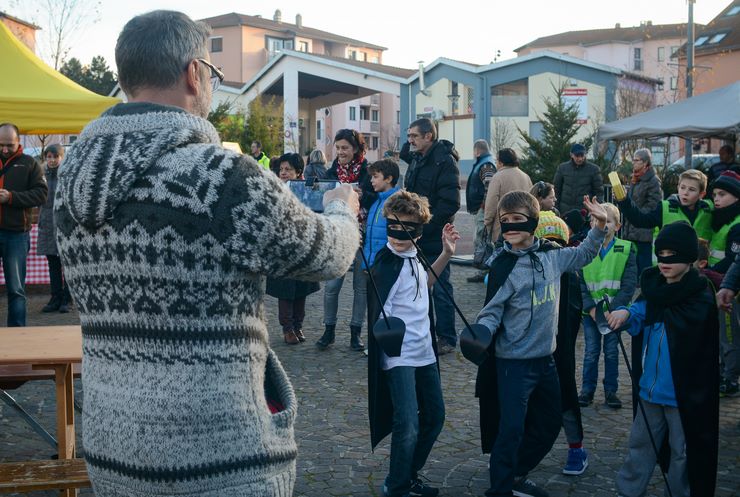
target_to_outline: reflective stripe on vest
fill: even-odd
[[[697,205],[698,212],[692,224],[680,207],[671,205],[666,199],[662,203],[662,225],[665,226],[672,223],[680,221],[685,221],[694,227],[698,237],[708,241],[712,239],[711,218],[712,204],[706,200],[699,200],[702,205]]]
[[[597,301],[606,296],[612,297],[616,296],[621,287],[621,279],[626,267],[632,248],[631,242],[615,238],[614,244],[603,259],[598,254],[588,265],[583,268],[584,281],[592,298]]]
[[[710,252],[709,265],[712,266],[716,264],[725,258],[727,238],[731,229],[740,222],[740,216],[737,216],[732,223],[728,224],[722,226],[719,231],[713,232],[710,244]]]

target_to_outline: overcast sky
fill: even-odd
[[[382,60],[385,64],[415,69],[419,60],[429,63],[440,56],[481,64],[491,63],[500,49],[499,61],[516,56],[513,49],[539,37],[566,31],[614,27],[619,22],[623,27],[639,25],[641,21],[651,20],[654,24],[686,22],[688,14],[687,0],[512,0],[459,0],[455,2],[378,0],[368,2],[284,0],[276,2],[243,2],[220,0],[195,1],[187,0],[102,0],[99,21],[72,37],[73,47],[70,54],[87,64],[94,55],[103,55],[114,68],[114,48],[117,36],[126,21],[135,15],[156,9],[171,9],[183,11],[193,18],[198,19],[234,12],[272,18],[276,8],[281,9],[284,21],[294,23],[296,14],[302,14],[304,25],[387,47]],[[694,7],[695,22],[707,23],[729,4],[731,0],[697,0]],[[44,15],[29,11],[20,0],[0,0],[0,10],[30,18],[44,27]]]

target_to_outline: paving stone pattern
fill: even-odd
[[[283,344],[277,317],[277,301],[267,296],[265,304],[274,347],[292,379],[299,401],[299,412],[295,430],[299,445],[298,472],[295,497],[352,496],[380,496],[382,484],[388,468],[390,439],[385,440],[374,453],[370,449],[367,410],[366,357],[349,349],[349,322],[351,311],[351,278],[350,274],[341,292],[337,342],[326,351],[319,351],[313,344],[322,332],[322,291],[308,297],[305,327],[306,343],[293,346]],[[444,428],[422,473],[431,485],[440,487],[442,496],[481,496],[488,484],[487,457],[480,452],[477,401],[474,397],[475,368],[458,352],[441,357],[441,374],[447,414]],[[598,391],[593,406],[583,409],[586,448],[589,454],[589,467],[583,475],[574,477],[560,474],[568,450],[562,433],[551,452],[530,477],[553,496],[601,496],[616,495],[614,480],[625,454],[632,412],[627,371],[620,358],[620,396],[624,403],[622,410],[613,410],[603,405],[603,393]],[[740,496],[740,398],[721,400],[720,446],[717,496]],[[47,458],[54,452],[4,404],[0,404],[0,462]],[[53,432],[55,408],[53,382],[29,382],[10,393]],[[475,272],[469,267],[453,266],[452,277],[456,300],[468,319],[473,319],[483,304],[484,286],[464,281]],[[28,325],[77,324],[77,314],[42,314],[40,310],[48,299],[44,288],[30,289]],[[465,238],[458,253],[470,253],[472,226],[471,216],[460,214],[457,223]],[[656,468],[647,495],[663,496],[662,478]],[[0,323],[4,323],[7,306],[4,293],[0,298]],[[578,338],[578,376],[582,365],[583,337]],[[81,454],[81,417],[77,416],[78,447]],[[77,398],[84,399],[84,387],[76,381]],[[55,496],[56,492],[37,492],[28,495]],[[86,490],[79,495],[90,496],[93,492]]]

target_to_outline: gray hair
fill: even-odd
[[[650,150],[646,148],[640,148],[634,152],[633,157],[636,157],[641,160],[644,164],[648,165],[652,165],[652,156]]]
[[[314,149],[310,154],[309,159],[309,163],[313,163],[326,164],[326,159],[325,155],[323,151],[319,149]]]
[[[133,18],[125,25],[118,38],[115,53],[120,87],[129,95],[133,95],[142,88],[151,88],[166,89],[175,86],[183,74],[189,62],[194,59],[207,57],[207,42],[211,29],[204,23],[194,21],[181,12],[162,10],[157,10]]]
[[[482,139],[480,139],[474,142],[474,149],[477,150],[482,153],[490,154],[490,150],[489,145],[487,141]]]
[[[421,135],[424,136],[428,133],[432,133],[432,141],[436,141],[438,137],[436,127],[431,119],[427,118],[421,118],[412,122],[409,126],[409,130],[415,127],[417,127]]]

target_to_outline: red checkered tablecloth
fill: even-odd
[[[36,250],[38,231],[38,225],[34,224],[31,231],[30,238],[30,250],[27,259],[27,263],[26,284],[49,284],[49,280],[48,265],[46,256],[36,254]],[[5,285],[4,273],[0,264],[0,285]]]

